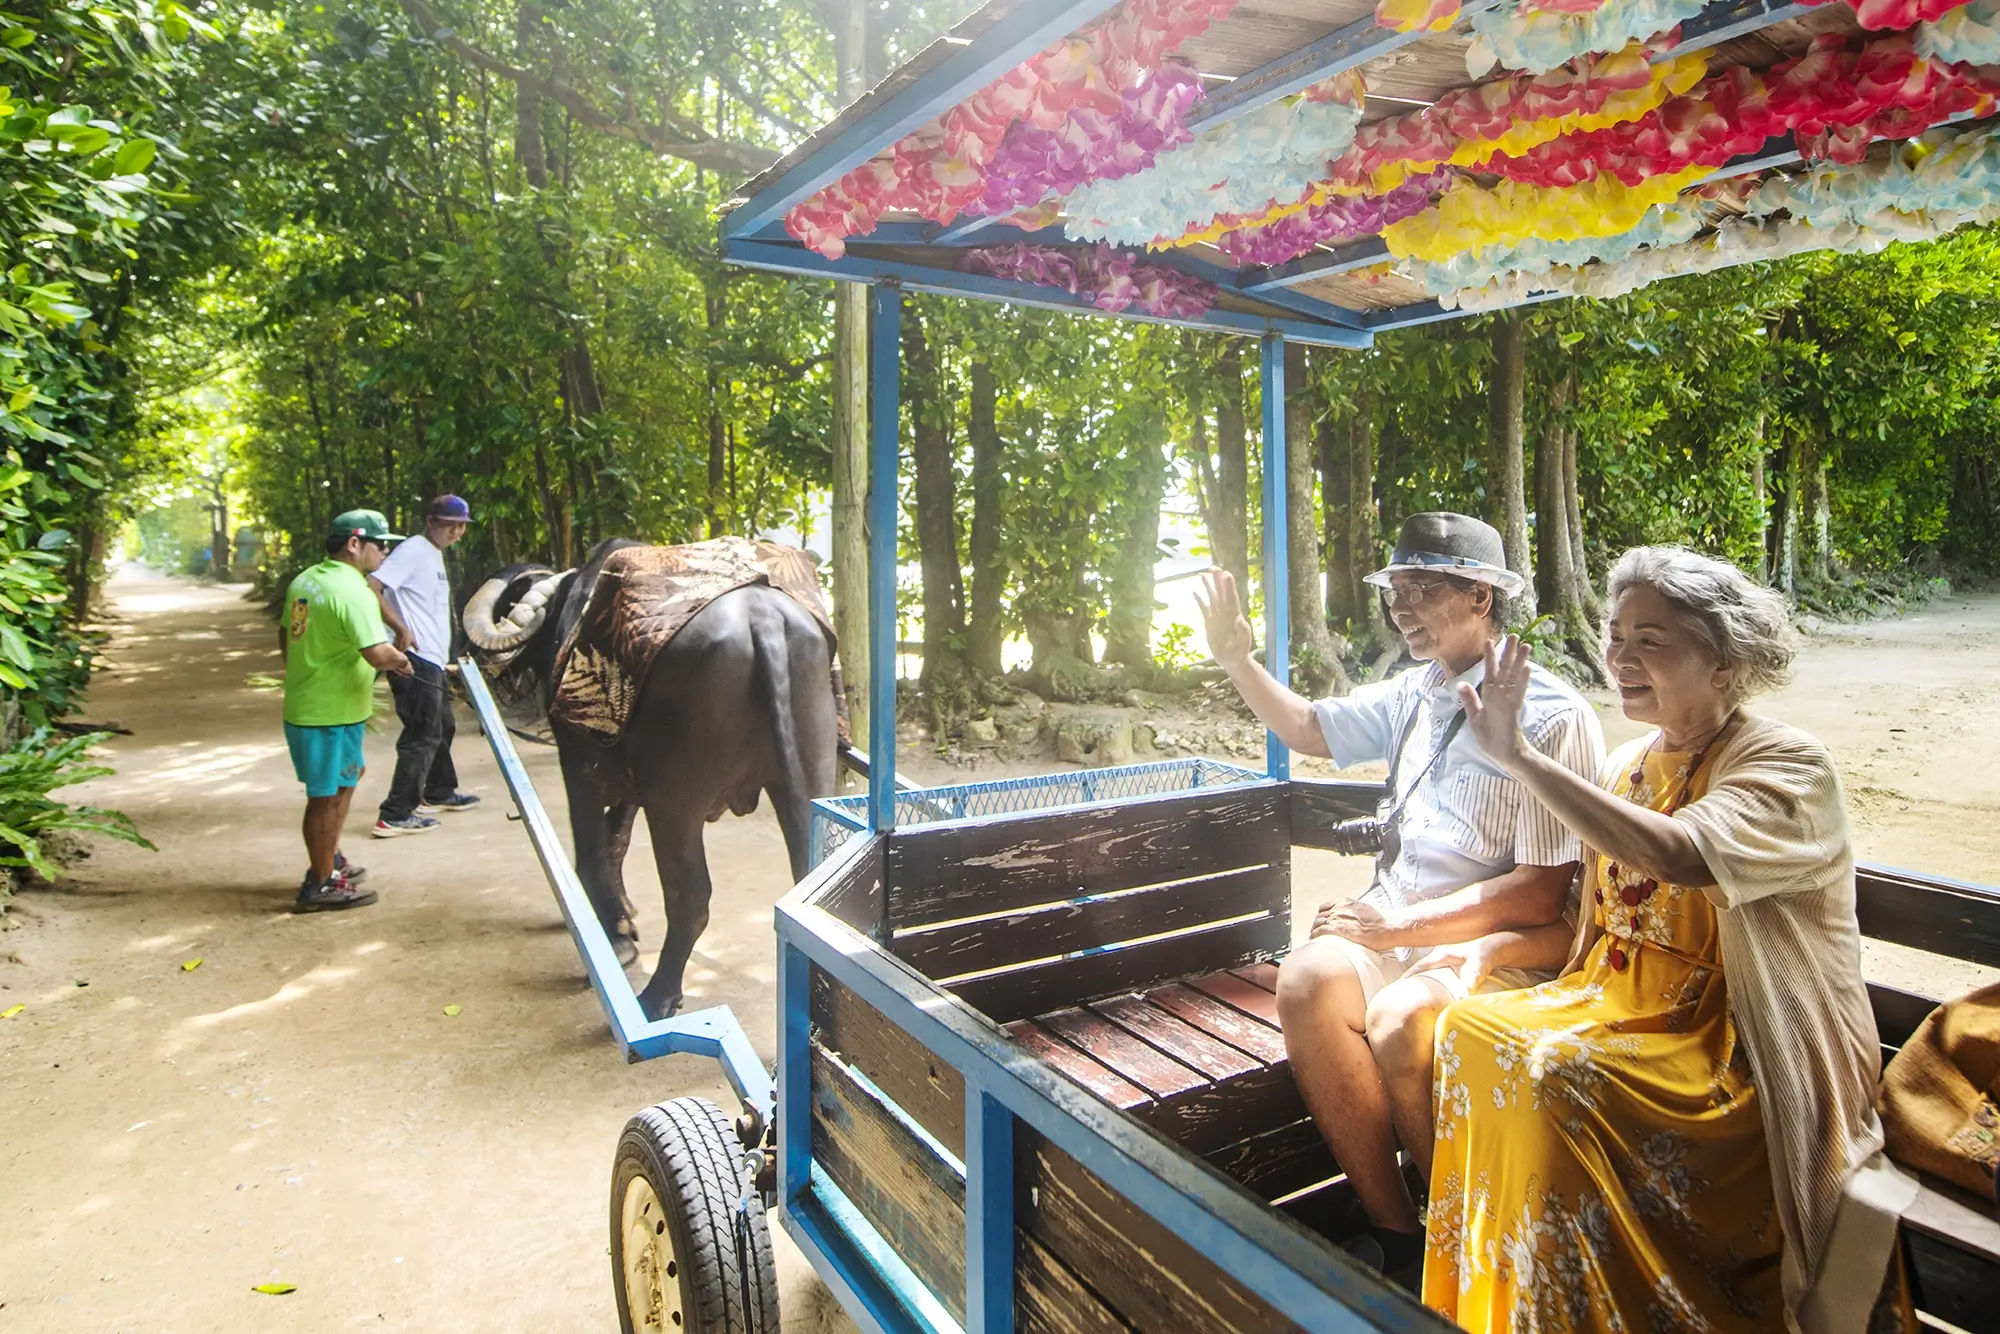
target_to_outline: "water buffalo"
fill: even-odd
[[[637,960],[636,935],[621,873],[637,812],[645,811],[669,924],[654,974],[638,998],[649,1018],[670,1016],[682,1002],[684,966],[708,921],[711,883],[703,846],[703,826],[726,811],[748,815],[768,790],[787,844],[795,881],[808,871],[810,799],[834,790],[838,723],[828,632],[799,601],[767,583],[737,587],[703,604],[646,666],[632,672],[616,735],[573,724],[557,697],[559,655],[588,609],[594,626],[617,587],[608,581],[606,599],[591,602],[607,560],[640,544],[617,539],[600,544],[583,567],[562,573],[535,566],[509,566],[488,580],[466,601],[463,628],[483,667],[537,700],[554,733],[567,794],[578,875],[624,964]],[[640,552],[613,561],[616,570]]]

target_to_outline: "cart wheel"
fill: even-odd
[[[776,1334],[779,1327],[776,1283],[767,1217],[758,1194],[746,1191],[737,1137],[724,1110],[705,1098],[675,1098],[640,1112],[629,1121],[616,1148],[610,1202],[613,1277],[623,1334]]]

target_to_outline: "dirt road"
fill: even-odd
[[[724,1092],[711,1064],[687,1058],[627,1067],[617,1059],[562,926],[480,738],[467,734],[456,748],[467,786],[487,802],[425,837],[374,843],[364,833],[387,783],[394,725],[375,737],[346,849],[372,868],[383,902],[349,914],[295,917],[284,911],[301,872],[298,793],[280,735],[278,694],[254,680],[277,671],[270,623],[232,593],[123,570],[112,584],[116,637],[87,714],[134,730],[105,749],[119,772],[81,795],[134,814],[162,852],[103,845],[59,892],[23,895],[0,942],[0,1009],[27,1007],[0,1028],[0,1326],[10,1331],[450,1329],[615,1330],[605,1253],[608,1156],[630,1111],[668,1096]],[[1952,600],[1906,620],[1831,630],[1814,639],[1795,685],[1766,707],[1825,736],[1846,766],[1864,856],[2000,884],[2000,778],[1985,751],[2000,734],[2000,597]],[[774,1038],[770,907],[789,881],[781,837],[767,812],[710,827],[715,917],[689,971],[690,1004],[730,1003],[766,1057]],[[825,1300],[789,1247],[781,1256],[789,1327],[816,1328]],[[1356,865],[1312,853],[1299,859],[1301,900],[1356,880]],[[641,833],[631,882],[649,948],[663,928]],[[560,822],[561,794],[550,751],[525,746],[527,763]],[[283,1298],[251,1291],[273,1280],[298,1285]],[[1877,955],[1885,976],[1909,962]]]

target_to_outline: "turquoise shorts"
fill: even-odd
[[[285,723],[284,731],[297,777],[305,785],[309,799],[336,796],[340,790],[356,786],[363,770],[363,747],[364,723],[332,726],[303,726]]]

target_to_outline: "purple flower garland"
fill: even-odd
[[[1141,263],[1135,255],[1106,246],[1073,249],[1017,243],[977,248],[964,253],[956,265],[960,271],[1057,288],[1088,298],[1098,309],[1118,314],[1131,309],[1157,317],[1191,319],[1209,312],[1220,294],[1216,285],[1162,265]]]
[[[1382,195],[1336,195],[1264,226],[1228,232],[1216,241],[1217,248],[1238,266],[1270,266],[1307,254],[1316,246],[1380,232],[1384,227],[1417,214],[1430,206],[1433,196],[1446,188],[1456,173],[1443,167],[1423,176],[1414,176]]]

